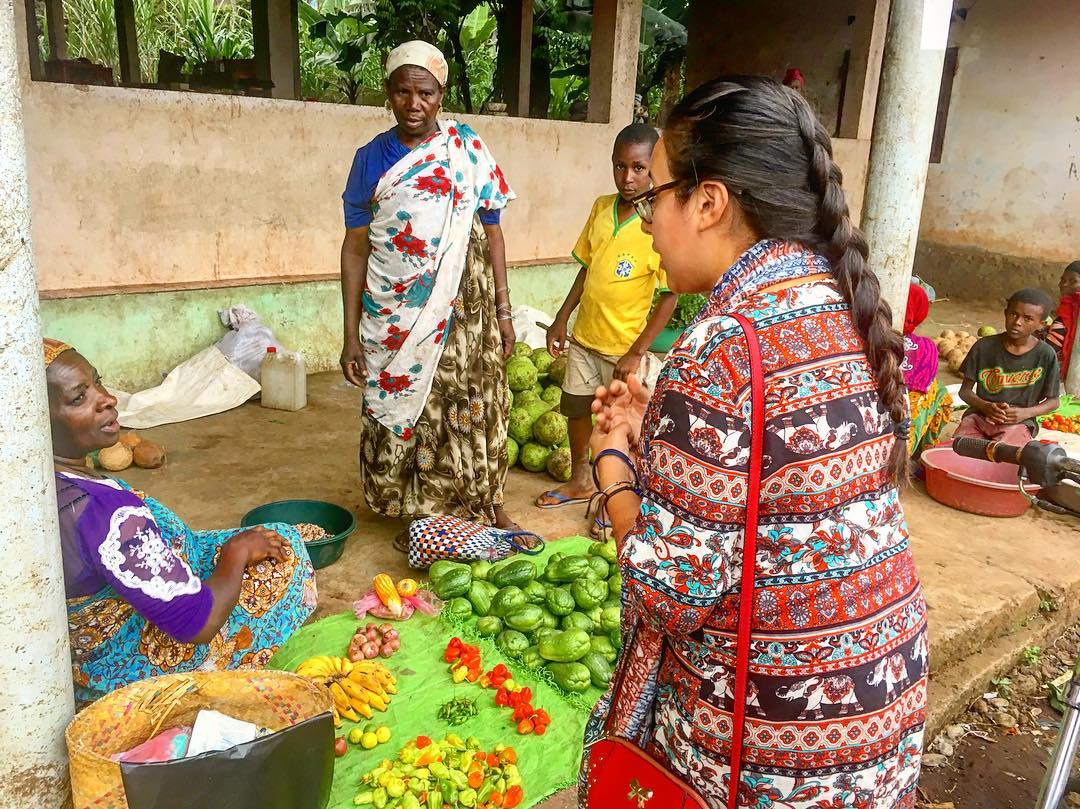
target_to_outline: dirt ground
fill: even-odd
[[[129,470],[123,475],[131,484],[164,502],[198,530],[235,526],[250,508],[278,499],[309,498],[332,501],[353,510],[358,523],[341,560],[318,573],[320,617],[348,609],[380,571],[399,577],[410,573],[404,556],[393,549],[391,540],[403,525],[370,513],[364,505],[357,478],[359,394],[334,373],[309,377],[309,407],[295,413],[266,410],[255,402],[214,417],[143,431],[168,449],[169,462],[162,470]],[[1012,663],[1026,644],[1042,642],[1080,616],[1080,545],[1074,523],[1042,513],[1002,521],[954,511],[931,500],[918,482],[902,495],[928,605],[931,625],[931,726],[934,731],[965,708],[993,676]],[[547,478],[515,469],[507,479],[507,509],[520,524],[552,540],[587,532],[583,506],[541,511],[531,501],[551,484]],[[933,307],[933,319],[919,331],[930,336],[945,328],[973,330],[982,324],[1000,324],[1000,307],[979,310],[942,301]],[[1039,619],[1038,604],[1046,597],[1062,607],[1053,620]],[[565,794],[548,804],[554,807],[573,805]],[[942,382],[959,381],[945,373]]]

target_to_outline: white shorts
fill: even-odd
[[[623,357],[612,355],[603,355],[571,341],[567,354],[567,369],[563,384],[563,414],[571,418],[589,414],[596,388],[610,384],[613,379],[616,365]],[[645,353],[637,373],[639,380],[650,390],[654,388],[662,366],[660,359],[649,351]]]

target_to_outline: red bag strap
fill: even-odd
[[[751,438],[744,525],[743,555],[738,622],[732,732],[730,761],[731,775],[727,805],[729,809],[736,809],[738,805],[745,723],[746,697],[749,674],[749,655],[755,597],[756,552],[765,419],[764,394],[764,375],[758,336],[751,321],[741,314],[731,313],[743,332],[747,345],[750,368]]]

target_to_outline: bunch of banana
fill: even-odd
[[[372,709],[385,711],[393,694],[397,693],[396,680],[383,664],[372,660],[364,660],[353,663],[346,658],[322,655],[303,661],[297,668],[296,673],[327,687],[333,700],[334,725],[340,729],[342,718],[356,723],[362,718],[373,719]]]

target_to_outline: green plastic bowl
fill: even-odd
[[[674,343],[682,334],[684,330],[675,328],[665,327],[657,336],[649,350],[652,352],[665,354],[670,351]]]
[[[329,502],[314,500],[284,500],[261,505],[251,510],[242,518],[241,526],[245,528],[270,523],[285,523],[291,525],[302,523],[310,523],[321,526],[330,536],[324,539],[305,544],[314,568],[323,568],[335,562],[343,554],[346,538],[355,530],[355,518],[347,509]]]

